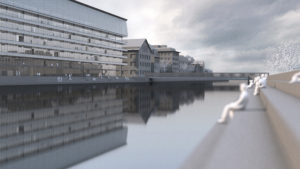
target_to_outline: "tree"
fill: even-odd
[[[291,41],[287,41],[289,42],[284,42],[279,45],[278,47],[274,48],[270,55],[266,58],[266,65],[269,70],[274,73],[290,71],[292,70],[300,67],[300,43],[298,43]]]

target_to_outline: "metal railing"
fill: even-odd
[[[212,73],[203,72],[189,73],[184,72],[182,73],[152,73],[145,75],[150,78],[168,77],[209,77],[232,78],[252,78],[256,76],[260,76],[262,74],[270,74],[267,72],[237,72],[231,73],[233,72],[224,73],[220,72]]]

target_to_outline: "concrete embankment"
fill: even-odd
[[[293,169],[300,169],[300,122],[299,124],[300,116],[300,83],[289,84],[288,81],[291,79],[292,75],[300,71],[294,71],[292,72],[284,73],[276,75],[270,76],[268,80],[268,85],[273,87],[267,88],[262,91],[261,96],[263,102],[265,106],[270,120],[273,128],[276,132],[276,135],[281,144],[282,149],[289,163]]]
[[[259,96],[251,96],[246,110],[242,111],[236,112],[233,120],[229,121],[225,124],[216,124],[182,166],[181,169],[232,169],[236,168],[247,169],[264,169],[268,168],[277,169],[289,168],[281,150],[280,145],[277,141],[276,136],[271,126],[264,108],[260,100]]]
[[[47,77],[43,76],[12,76],[8,77],[0,76],[0,86],[6,86],[29,85],[51,85],[70,84],[68,85],[77,84],[119,84],[142,83],[146,84],[153,83],[170,83],[177,82],[175,83],[182,82],[217,82],[217,81],[221,82],[225,82],[229,81],[225,78],[219,78],[199,77],[198,78],[192,77],[173,77],[169,78],[165,77],[159,78],[138,77],[134,78],[109,77],[102,78],[96,77],[76,77],[68,78],[67,76],[57,77],[51,76]]]
[[[104,78],[86,77],[75,77],[69,78],[65,76],[59,77],[51,77],[37,76],[16,76],[6,77],[0,76],[0,86],[7,86],[28,85],[53,85],[68,84],[72,85],[73,84],[104,84],[131,83],[148,83],[151,81],[147,78],[118,78],[112,77],[108,78],[108,77]]]
[[[277,75],[273,75],[268,78],[268,87],[261,90],[260,96],[253,96],[251,92],[249,103],[244,111],[236,112],[234,119],[223,125],[216,124],[181,167],[183,169],[230,169],[234,168],[253,169],[264,169],[268,168],[277,169],[300,169],[300,125],[299,121],[300,117],[300,102],[299,91],[300,83],[294,84],[289,84],[288,82],[295,71]]]

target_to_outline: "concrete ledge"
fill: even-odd
[[[272,128],[263,106],[259,98],[250,95],[249,103],[246,110],[235,113],[234,119],[223,125],[216,124],[213,128],[195,150],[182,166],[181,169],[268,169],[286,169],[290,168],[282,152],[280,145],[277,141],[275,133]]]
[[[267,113],[270,120],[273,128],[275,131],[278,138],[283,151],[288,160],[288,161],[291,166],[291,168],[295,169],[299,168],[300,164],[300,125],[299,121],[300,117],[300,99],[287,94],[274,88],[268,87],[270,88],[263,89],[260,95],[267,110]]]
[[[118,78],[110,77],[112,78],[86,77],[72,77],[72,79],[67,78],[69,77],[64,76],[60,77],[52,76],[46,77],[48,76],[0,76],[0,86],[7,86],[28,85],[49,85],[70,84],[97,84],[118,83],[149,83],[149,79],[145,78],[132,78],[128,79],[122,78]]]
[[[268,80],[272,80],[270,81],[277,80],[286,81],[290,81],[292,76],[296,73],[300,71],[298,70],[296,70],[294,71],[281,73],[273,75],[270,75],[268,78]]]
[[[285,81],[276,81],[272,80],[274,81],[269,80],[267,84],[271,87],[275,88],[288,94],[296,97],[300,98],[300,83],[289,84],[289,82]]]

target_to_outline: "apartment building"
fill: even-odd
[[[177,51],[173,48],[169,47],[166,45],[153,45],[152,47],[156,49],[158,52],[160,59],[160,72],[179,72],[179,53],[181,53]]]
[[[126,44],[122,47],[126,50],[123,54],[125,58],[124,60],[125,66],[122,66],[122,72],[123,72],[122,76],[129,77],[144,77],[146,74],[151,72],[151,58],[153,55],[152,50],[147,40],[145,39],[128,39],[124,41]]]

